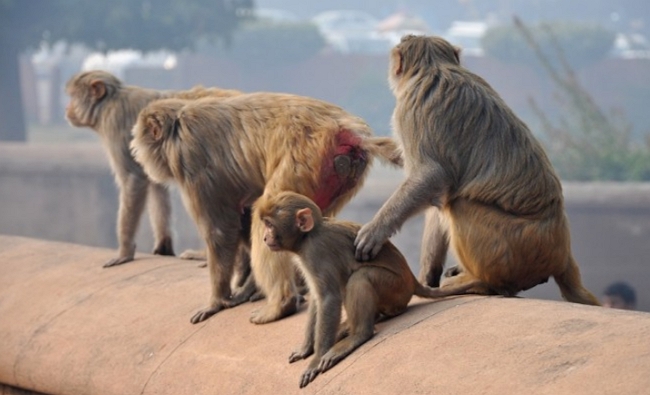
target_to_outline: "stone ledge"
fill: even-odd
[[[0,235],[0,390],[13,395],[17,388],[54,395],[101,394],[307,394],[412,394],[416,393],[467,394],[582,394],[645,393],[650,386],[650,352],[650,314],[531,299],[467,296],[433,302],[416,299],[406,314],[378,325],[376,336],[345,360],[300,391],[297,382],[307,362],[287,363],[291,350],[302,342],[306,312],[263,327],[248,323],[249,312],[262,303],[247,304],[222,312],[200,325],[190,325],[189,318],[208,299],[208,273],[192,262],[140,254],[135,262],[104,270],[100,265],[115,253],[111,250]]]

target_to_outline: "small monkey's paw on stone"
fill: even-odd
[[[127,256],[123,257],[120,257],[112,259],[107,262],[102,266],[106,268],[123,264],[134,260],[134,256]]]
[[[300,388],[304,388],[306,386],[317,377],[320,372],[318,368],[309,368],[302,374],[300,382]]]
[[[196,324],[206,320],[220,311],[224,309],[224,307],[222,304],[218,305],[219,306],[203,309],[198,312],[191,318],[191,322],[192,324]]]

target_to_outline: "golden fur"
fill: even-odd
[[[234,240],[232,236],[239,228],[238,216],[242,209],[256,202],[255,207],[280,191],[295,191],[322,201],[325,216],[334,215],[350,200],[362,185],[373,157],[377,156],[401,165],[401,159],[396,144],[389,138],[372,137],[371,130],[364,121],[331,104],[315,99],[288,94],[252,93],[223,100],[201,99],[189,102],[176,99],[159,100],[143,110],[134,129],[133,152],[151,178],[159,182],[176,181],[180,186],[186,206],[198,225],[208,245],[208,260],[212,281],[212,292],[209,306],[193,317],[192,322],[202,321],[232,303],[229,286],[225,285],[231,274]],[[252,315],[252,322],[265,323],[293,313],[297,307],[293,268],[286,254],[271,254],[263,244],[263,228],[258,215],[252,214],[252,268],[256,283],[267,296],[267,305]],[[349,143],[352,148],[348,153],[337,155],[337,150]],[[336,182],[332,191],[323,185],[323,180]]]

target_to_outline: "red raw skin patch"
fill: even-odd
[[[334,161],[335,157],[342,155],[346,155],[350,157],[351,161],[362,161],[367,163],[367,154],[360,146],[362,139],[352,131],[342,128],[336,136],[336,145],[331,154],[325,158],[321,171],[319,187],[313,199],[321,210],[326,210],[335,199],[354,187],[357,183],[360,174],[355,174],[354,178],[346,177],[342,177],[335,171]]]

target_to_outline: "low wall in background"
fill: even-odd
[[[102,148],[97,144],[38,145],[34,144],[0,144],[0,233],[76,243],[100,247],[117,248],[115,230],[117,207],[117,191]],[[647,260],[650,252],[650,183],[621,184],[617,183],[565,183],[564,188],[567,211],[571,227],[574,254],[580,265],[585,285],[599,296],[606,285],[615,280],[626,280],[637,289],[639,310],[650,311],[650,276]],[[340,218],[367,223],[403,178],[399,171],[376,166],[372,170],[364,188],[343,211]],[[195,227],[182,205],[178,192],[173,189],[173,206],[175,237],[174,246],[177,253],[189,248],[200,248],[202,244]],[[401,249],[416,273],[419,269],[419,252],[423,218],[417,217],[408,221],[393,241]],[[559,291],[553,281],[521,294],[525,296],[548,299],[559,299]],[[154,244],[145,215],[137,238],[138,252],[150,252]],[[96,261],[88,265],[101,265],[104,261]]]

